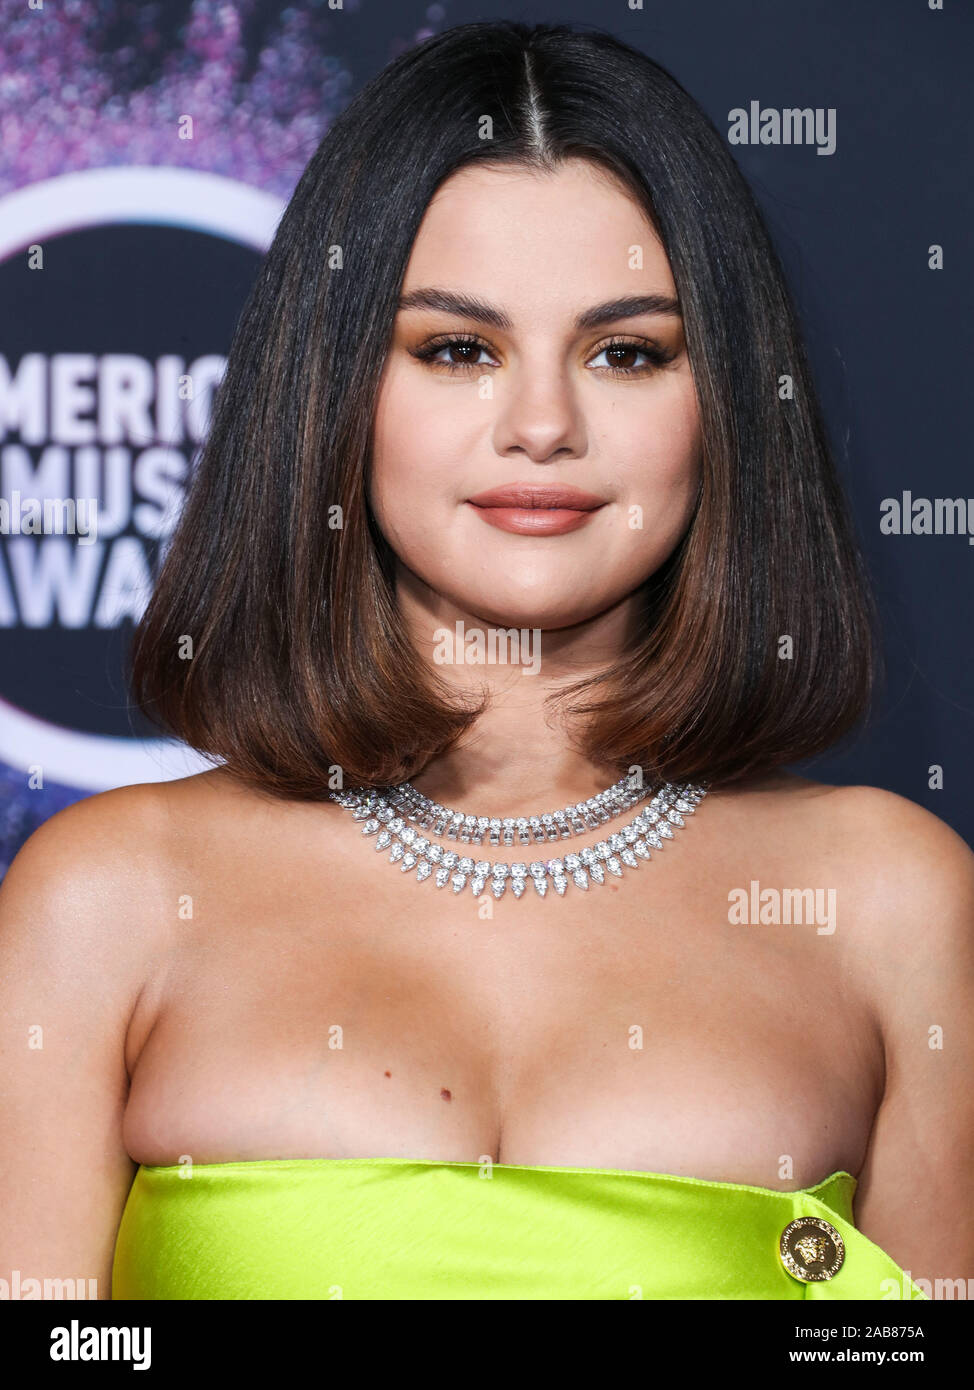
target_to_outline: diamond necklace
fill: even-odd
[[[563,897],[569,882],[586,891],[590,882],[604,883],[606,870],[620,878],[624,867],[638,868],[640,859],[650,860],[652,849],[662,850],[664,840],[674,838],[674,827],[684,827],[684,815],[691,814],[706,794],[706,786],[665,784],[655,794],[649,804],[624,827],[596,844],[558,858],[528,863],[474,860],[418,834],[416,827],[397,814],[394,799],[397,788],[377,790],[359,788],[329,793],[329,799],[351,811],[354,819],[363,821],[362,834],[376,837],[375,848],[379,853],[389,847],[388,863],[399,863],[402,873],[414,870],[417,883],[431,876],[439,889],[450,883],[454,893],[459,895],[468,885],[476,898],[488,887],[497,900],[505,893],[508,883],[515,898],[521,898],[529,882],[542,898],[550,885]]]
[[[542,844],[598,828],[637,804],[649,794],[649,789],[637,785],[635,774],[627,775],[586,801],[551,812],[528,817],[506,818],[475,816],[447,808],[425,796],[408,781],[384,792],[385,798],[403,818],[434,834],[465,843],[482,844],[486,835],[491,846],[512,846],[516,839],[520,845]]]

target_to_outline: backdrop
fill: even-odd
[[[495,17],[576,22],[608,29],[666,66],[708,111],[755,190],[785,263],[800,309],[839,461],[882,610],[888,671],[875,718],[861,735],[810,769],[820,780],[879,784],[921,803],[974,840],[974,664],[971,660],[974,494],[967,437],[971,329],[972,130],[969,75],[974,46],[974,6],[958,0],[601,0],[538,4],[397,0],[164,0],[0,0],[0,873],[39,822],[73,800],[111,786],[183,775],[203,765],[189,750],[159,740],[131,709],[122,676],[124,654],[175,521],[236,318],[283,206],[322,134],[358,88],[403,49],[458,22]],[[815,114],[801,141],[780,139],[779,113],[801,107]]]

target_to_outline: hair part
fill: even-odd
[[[513,163],[542,172],[581,157],[615,177],[644,210],[669,256],[702,420],[703,464],[699,501],[684,538],[645,586],[645,623],[639,639],[611,667],[551,695],[582,730],[581,745],[596,762],[669,780],[732,781],[819,753],[851,729],[867,708],[876,658],[874,613],[784,276],[757,206],[722,137],[675,79],[647,57],[603,32],[503,21],[459,25],[400,56],[362,90],[328,131],[297,185],[237,326],[205,445],[162,571],[132,645],[132,692],[150,718],[249,783],[284,797],[324,799],[338,766],[346,783],[379,786],[413,776],[473,724],[487,702],[460,701],[422,660],[397,617],[393,556],[368,506],[367,488],[374,409],[407,262],[424,212],[440,184],[463,166]],[[493,140],[480,140],[477,126],[485,113],[493,119]],[[793,380],[793,400],[779,400],[778,378]],[[342,528],[328,529],[328,508],[341,506]],[[779,659],[779,639],[793,637],[792,659]],[[180,639],[193,636],[193,659],[180,659]],[[344,268],[328,268],[336,246]]]

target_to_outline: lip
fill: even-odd
[[[485,508],[548,509],[566,509],[582,511],[591,511],[605,504],[603,499],[568,484],[542,484],[512,483],[487,490],[467,499],[473,505]]]
[[[529,535],[556,535],[576,530],[585,525],[596,511],[606,504],[604,500],[573,486],[564,484],[508,484],[482,492],[467,500],[487,523],[505,531]]]

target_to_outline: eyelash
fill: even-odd
[[[647,375],[675,360],[678,353],[645,341],[636,342],[615,338],[596,349],[596,356],[614,349],[625,348],[638,352],[649,358],[649,362],[640,367],[630,368],[605,367],[594,369],[601,373],[622,378],[631,378]],[[489,365],[471,362],[455,363],[434,360],[442,350],[456,346],[477,347],[486,352],[490,351],[489,345],[474,335],[455,334],[447,337],[434,340],[410,351],[413,356],[436,369],[446,370],[451,373],[465,373],[473,370],[480,371]]]

